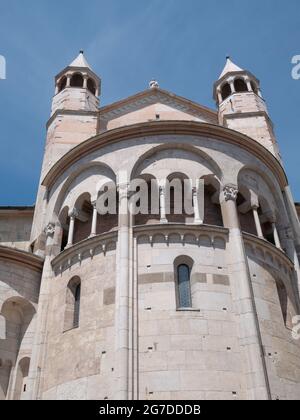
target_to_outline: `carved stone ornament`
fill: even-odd
[[[49,224],[45,227],[44,231],[47,237],[49,236],[53,236],[55,232],[55,224],[53,223],[47,223]]]
[[[226,185],[223,190],[224,195],[225,199],[225,201],[228,201],[233,200],[231,201],[236,201],[238,193],[238,189],[236,186],[232,185]]]

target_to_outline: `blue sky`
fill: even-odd
[[[153,76],[158,80],[162,88],[211,107],[215,107],[212,97],[212,86],[224,66],[225,56],[229,54],[238,65],[251,71],[260,79],[264,96],[267,101],[295,199],[300,202],[299,133],[300,81],[294,81],[291,76],[291,58],[300,53],[300,0],[223,0],[204,0],[91,0],[84,2],[76,0],[31,0],[27,2],[19,0],[0,1],[0,54],[5,56],[7,63],[7,81],[0,80],[0,205],[30,205],[34,203],[38,184],[45,139],[45,124],[49,117],[51,100],[54,92],[54,76],[74,59],[80,49],[84,49],[87,58],[93,68],[102,78],[102,90],[101,105],[107,104],[145,89]]]

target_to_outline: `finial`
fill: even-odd
[[[226,56],[226,60],[228,60],[232,58],[230,57],[232,56],[228,55]]]
[[[80,54],[84,54],[84,50],[80,50]]]
[[[159,88],[159,86],[158,82],[154,79],[152,79],[149,84],[149,88],[151,89],[155,88]]]

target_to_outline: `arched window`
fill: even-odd
[[[79,325],[80,304],[81,286],[80,282],[76,287],[75,292],[74,312],[73,324],[74,328],[77,328]]]
[[[14,393],[13,399],[16,400],[20,400],[24,399],[24,396],[27,390],[27,382],[29,370],[30,362],[30,358],[26,357],[22,358],[18,364],[18,365],[16,373],[16,377]]]
[[[258,94],[258,88],[256,84],[252,81],[250,82],[251,84],[252,89],[255,94]]]
[[[70,86],[73,87],[83,87],[83,76],[81,74],[77,73],[73,75],[70,82]]]
[[[65,314],[64,327],[64,332],[79,327],[80,311],[81,287],[81,281],[79,277],[73,277],[69,282],[67,287],[66,298]]]
[[[87,87],[90,92],[94,95],[96,94],[96,89],[95,84],[93,80],[89,78],[87,82]]]
[[[241,79],[236,79],[234,82],[234,84],[236,92],[247,92],[248,90],[248,89],[247,85],[245,81]]]
[[[226,99],[232,94],[230,85],[227,83],[225,83],[222,87],[221,91],[222,99],[224,100]]]
[[[177,285],[178,307],[181,308],[191,308],[192,306],[191,296],[190,277],[190,269],[188,265],[184,264],[180,264],[177,268]]]
[[[67,79],[65,75],[60,81],[58,86],[59,90],[58,88],[59,92],[60,92],[65,89],[67,83]]]

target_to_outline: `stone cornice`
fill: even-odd
[[[93,256],[95,248],[102,246],[105,250],[106,245],[114,241],[117,241],[118,232],[116,228],[115,230],[102,234],[87,238],[68,248],[64,250],[54,258],[51,262],[53,269],[64,264],[66,261],[70,261],[75,257],[77,257],[79,261],[81,256],[86,252],[89,252],[91,256]]]
[[[0,260],[3,260],[14,263],[24,265],[33,270],[40,272],[42,272],[44,261],[42,258],[31,253],[13,248],[2,246],[0,246]]]
[[[70,166],[83,157],[106,145],[137,138],[164,135],[198,136],[210,138],[238,146],[255,156],[267,166],[275,176],[279,183],[282,189],[288,184],[286,175],[283,168],[278,160],[263,146],[255,140],[239,132],[217,125],[206,123],[202,123],[191,121],[153,121],[155,122],[140,123],[111,130],[101,133],[81,143],[72,149],[57,162],[50,170],[42,182],[43,185],[50,189],[55,182]]]
[[[185,98],[160,88],[152,88],[138,93],[134,95],[111,104],[100,108],[100,112],[101,118],[109,119],[123,112],[128,108],[128,112],[130,111],[130,107],[134,104],[140,105],[147,104],[147,100],[150,104],[152,99],[153,101],[162,100],[162,102],[168,102],[171,106],[173,102],[181,105],[183,111],[205,116],[211,120],[217,121],[218,117],[218,113],[214,110],[204,106]]]
[[[285,253],[285,252],[277,248],[271,243],[252,234],[243,232],[243,236],[245,243],[254,244],[262,248],[267,251],[268,251],[273,255],[284,261],[285,263],[290,269],[294,269],[294,265],[292,261],[290,259]]]
[[[274,125],[267,112],[265,111],[257,111],[255,112],[243,112],[231,114],[224,114],[223,119],[226,120],[232,119],[243,118],[254,117],[261,116],[265,117],[272,128],[273,130],[274,126]]]
[[[229,229],[223,227],[211,225],[207,225],[203,224],[202,225],[192,224],[168,223],[166,224],[160,224],[148,225],[134,226],[134,233],[136,237],[140,236],[144,234],[151,235],[159,234],[163,234],[167,236],[173,233],[182,234],[192,234],[196,236],[199,235],[218,236],[222,236],[228,239]]]
[[[56,118],[59,115],[68,115],[87,116],[93,116],[98,117],[100,112],[96,111],[76,110],[69,110],[60,109],[56,110],[47,122],[46,125],[47,130],[51,124]]]
[[[33,206],[28,206],[20,207],[16,206],[14,207],[10,206],[4,207],[0,207],[0,216],[14,216],[33,215],[34,213],[35,207]]]

